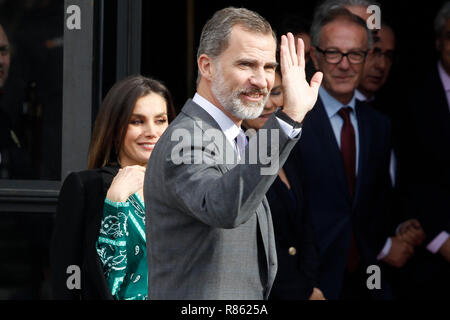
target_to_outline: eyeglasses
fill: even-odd
[[[369,55],[375,58],[379,59],[383,57],[383,56],[387,58],[388,61],[392,63],[394,61],[395,57],[395,51],[393,50],[388,50],[383,52],[380,48],[374,47],[369,53]]]
[[[347,53],[342,53],[341,51],[334,49],[330,49],[324,50],[318,47],[316,47],[317,51],[324,55],[326,62],[330,63],[331,64],[339,64],[345,56],[346,57],[347,57],[349,62],[353,64],[360,64],[364,62],[368,52],[366,51],[351,51]]]

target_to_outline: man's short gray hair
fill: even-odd
[[[444,4],[441,8],[436,17],[434,22],[434,26],[436,37],[440,36],[445,26],[447,20],[450,19],[450,1],[448,1],[444,3]]]
[[[316,16],[322,17],[328,13],[331,9],[344,8],[347,6],[357,6],[366,7],[366,8],[372,5],[376,5],[380,7],[382,6],[376,1],[364,0],[324,0],[317,6],[314,12],[314,21],[316,18]]]
[[[197,60],[203,53],[214,59],[218,57],[222,52],[226,50],[229,44],[229,38],[233,27],[237,25],[242,26],[244,30],[257,33],[266,34],[272,34],[274,37],[274,41],[276,41],[276,37],[268,21],[256,12],[243,8],[228,7],[218,11],[208,20],[203,28],[200,39],[199,47],[197,53]],[[197,81],[197,86],[201,77],[201,75],[199,71]]]
[[[372,31],[368,29],[365,21],[361,18],[343,7],[332,7],[332,8],[320,15],[315,15],[311,28],[310,34],[311,38],[311,42],[313,46],[318,47],[320,43],[320,38],[322,30],[326,25],[334,21],[339,20],[345,20],[353,23],[360,26],[366,30],[368,45],[367,49],[371,49],[373,41]]]

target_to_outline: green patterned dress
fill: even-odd
[[[148,296],[148,274],[145,229],[145,207],[144,203],[137,193],[129,197],[126,202],[115,202],[105,199],[103,217],[101,225],[100,234],[96,246],[97,252],[102,262],[104,274],[113,296],[116,300],[146,300]]]

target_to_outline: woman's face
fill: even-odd
[[[249,120],[248,119],[243,121],[245,127],[249,129],[251,128],[257,130],[264,126],[265,123],[268,119],[279,107],[283,106],[283,95],[282,82],[280,74],[276,71],[274,85],[270,93],[269,99],[265,105],[262,113],[259,117],[255,119]]]
[[[124,140],[119,155],[119,160],[122,167],[133,165],[137,165],[146,166],[155,145],[164,131],[168,126],[168,122],[167,105],[165,100],[161,95],[154,93],[150,93],[149,95],[139,98],[133,110]]]

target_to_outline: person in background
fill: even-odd
[[[89,170],[71,173],[65,180],[60,193],[51,248],[52,291],[54,299],[123,299],[142,300],[147,298],[148,286],[147,280],[148,272],[146,255],[145,222],[145,208],[143,194],[143,182],[148,160],[157,142],[175,115],[171,95],[165,86],[159,81],[141,76],[133,76],[120,81],[111,88],[104,100],[96,120],[90,145],[88,164]],[[81,283],[74,288],[69,286],[70,282],[68,271],[74,266],[80,268]]]
[[[16,106],[16,103],[12,103],[10,97],[7,97],[7,92],[11,87],[6,86],[8,81],[11,61],[10,45],[8,37],[2,25],[0,25],[0,179],[29,179],[33,174],[31,168],[31,160],[29,154],[23,147],[20,135],[15,131],[15,123],[13,117],[12,106]]]
[[[381,290],[369,291],[366,285],[367,276],[366,267],[372,265],[380,265],[379,261],[395,264],[404,264],[413,252],[413,246],[390,236],[394,228],[391,224],[389,211],[390,207],[391,187],[389,175],[389,164],[391,148],[389,119],[355,98],[355,92],[360,80],[366,56],[371,47],[372,33],[367,29],[365,21],[343,8],[330,10],[313,22],[311,30],[312,44],[312,58],[317,69],[325,73],[317,104],[304,120],[304,138],[293,152],[299,170],[305,197],[305,208],[310,211],[319,247],[320,263],[319,286],[327,299],[389,299],[391,295],[389,284],[382,276]]]
[[[402,208],[400,192],[396,185],[396,178],[399,172],[396,157],[398,150],[398,137],[403,129],[400,119],[401,115],[398,111],[400,103],[398,96],[385,86],[383,92],[378,95],[375,101],[375,92],[379,93],[385,84],[392,66],[390,59],[394,54],[392,50],[395,46],[395,39],[392,30],[382,19],[380,31],[376,29],[370,30],[373,44],[366,57],[358,87],[363,92],[369,96],[365,97],[357,88],[354,93],[356,99],[364,102],[389,118],[391,126],[391,141],[392,147],[389,166],[391,184],[393,188],[390,203],[390,214],[389,232],[393,236],[388,239],[386,250],[390,246],[389,254],[381,260],[385,276],[390,279],[390,283],[396,282],[396,278],[401,277],[404,272],[402,269],[413,254],[414,247],[419,246],[424,240],[425,234],[417,217],[405,216]],[[315,12],[315,21],[317,21],[332,9],[341,8],[346,9],[363,20],[366,23],[371,14],[366,10],[372,5],[381,6],[378,2],[366,0],[324,0],[317,8]],[[378,76],[383,75],[380,79],[373,80],[372,76]],[[380,56],[383,58],[381,62]]]
[[[405,213],[411,217],[417,217],[426,233],[426,241],[418,248],[416,256],[408,264],[409,276],[404,282],[406,286],[402,297],[407,298],[430,299],[449,299],[450,275],[450,122],[450,2],[446,1],[443,5],[436,16],[434,25],[438,58],[424,79],[415,79],[410,91],[408,102],[402,110],[402,117],[404,129],[401,138],[399,157],[399,187],[404,197]]]
[[[370,50],[365,63],[360,83],[356,92],[357,99],[371,103],[377,109],[381,109],[384,107],[382,106],[377,107],[375,102],[377,92],[379,92],[387,82],[395,56],[395,44],[396,44],[394,32],[390,26],[385,23],[383,23],[380,30],[378,32],[379,41],[375,43],[372,49]]]
[[[278,270],[269,298],[271,300],[293,300],[297,299],[306,300],[324,300],[323,294],[318,287],[319,259],[317,246],[309,213],[303,209],[303,197],[301,184],[295,171],[296,167],[294,163],[290,163],[289,157],[284,166],[279,171],[278,176],[266,194],[270,207],[274,229],[278,264]],[[258,118],[243,120],[243,128],[258,130],[262,128],[270,116],[283,106],[284,96],[281,72],[277,67],[273,88],[261,114]]]

